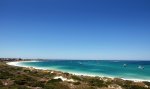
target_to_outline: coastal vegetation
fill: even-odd
[[[64,73],[59,71],[49,70],[42,70],[31,68],[32,67],[27,68],[23,67],[19,67],[11,66],[6,64],[6,61],[1,61],[0,64],[0,89],[150,89],[150,82],[135,82],[127,80],[123,80],[118,78],[111,79],[113,78],[99,77],[82,76],[72,75],[74,74]],[[62,76],[59,78],[54,78],[57,76]],[[66,79],[61,79],[64,78]]]

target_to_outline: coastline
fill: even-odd
[[[135,82],[146,82],[144,81],[150,82],[150,80],[139,79],[135,79],[123,78],[116,77],[108,76],[99,75],[93,74],[86,74],[74,72],[67,72],[67,73],[79,76],[83,76],[96,77],[104,77],[113,79],[117,78],[120,79],[127,80]],[[61,70],[56,70],[58,69],[54,70],[56,69],[50,69],[37,67],[29,66],[21,65],[20,62],[41,62],[39,61],[15,61],[11,62],[6,62],[7,65],[21,67],[30,68],[31,67],[35,69],[45,70],[49,70],[62,72],[65,73],[65,71]]]

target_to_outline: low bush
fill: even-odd
[[[52,84],[49,83],[45,85],[44,88],[45,89],[70,89],[68,86],[60,83],[56,83]]]
[[[81,81],[81,78],[77,76],[73,75],[72,77],[71,75],[72,79],[76,80]]]
[[[89,85],[93,86],[102,87],[106,87],[107,85],[103,82],[105,81],[101,81],[103,80],[92,78],[94,79],[91,79],[88,81]]]
[[[52,79],[47,82],[48,83],[52,83],[61,82],[63,81],[59,78],[60,79]]]
[[[80,85],[82,83],[78,82],[75,82],[72,84],[76,85]]]

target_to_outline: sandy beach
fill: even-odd
[[[39,61],[15,61],[13,62],[7,62],[8,65],[14,66],[23,67],[30,68],[31,67],[37,69],[45,70],[49,70],[51,69],[38,67],[30,66],[23,65],[20,63],[29,62],[41,62]],[[91,74],[77,73],[73,72],[69,72],[67,73],[73,74],[79,76],[87,76],[96,77],[97,76],[101,77],[105,77],[107,76],[97,75]],[[146,81],[150,82],[150,80],[134,79],[122,78],[119,78],[125,80],[130,80],[136,82],[141,82]],[[116,77],[113,77],[109,76],[108,78],[114,79]],[[55,70],[53,71],[57,71],[59,70]],[[65,71],[60,71],[63,72]]]

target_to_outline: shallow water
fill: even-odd
[[[56,70],[66,72],[79,74],[92,75],[100,76],[113,77],[128,79],[133,79],[146,80],[150,80],[150,61],[123,61],[107,60],[47,60],[47,61],[29,62],[21,62],[17,65],[24,66],[26,66],[38,68],[45,69]],[[140,66],[145,68],[141,69],[143,68],[138,68]],[[125,65],[127,66],[124,66]]]

